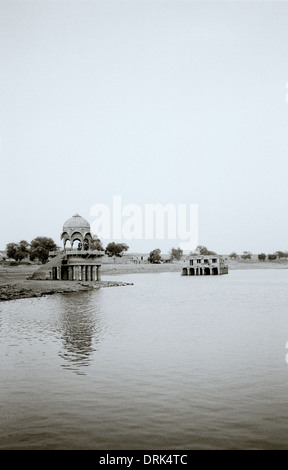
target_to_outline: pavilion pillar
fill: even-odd
[[[101,281],[101,267],[100,265],[96,267],[97,272],[97,276],[95,277],[97,277],[97,281]]]
[[[75,266],[75,280],[79,281],[81,278],[81,267],[79,266]]]
[[[68,279],[69,281],[73,280],[73,268],[72,266],[68,266]]]

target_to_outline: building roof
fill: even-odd
[[[90,232],[90,226],[89,222],[78,214],[75,214],[75,215],[67,220],[66,221],[63,226],[63,232],[70,231],[75,231],[76,229],[80,230],[84,230],[88,232]]]

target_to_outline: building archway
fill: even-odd
[[[66,250],[70,251],[72,248],[71,244],[70,239],[65,239],[64,242],[64,250]]]
[[[79,238],[74,238],[72,242],[72,250],[81,250],[83,246],[83,243],[81,239]]]
[[[79,249],[79,244],[81,244],[81,249],[83,246],[83,237],[81,233],[76,231],[76,232],[73,233],[70,238],[71,242],[71,246],[73,250],[78,249]]]

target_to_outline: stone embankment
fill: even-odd
[[[26,280],[28,281],[17,282],[6,284],[0,284],[0,301],[6,301],[27,298],[34,298],[57,294],[67,294],[75,292],[87,291],[104,287],[109,287],[133,285],[133,283],[131,283],[116,281],[84,282],[46,281],[36,281]]]

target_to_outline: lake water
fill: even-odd
[[[231,271],[228,276],[196,277],[181,277],[179,273],[137,274],[108,278],[134,282],[133,286],[105,288],[89,292],[4,302],[0,303],[0,408],[0,449],[151,449],[185,450],[198,449],[288,449],[288,365],[286,361],[288,334],[288,269]]]

